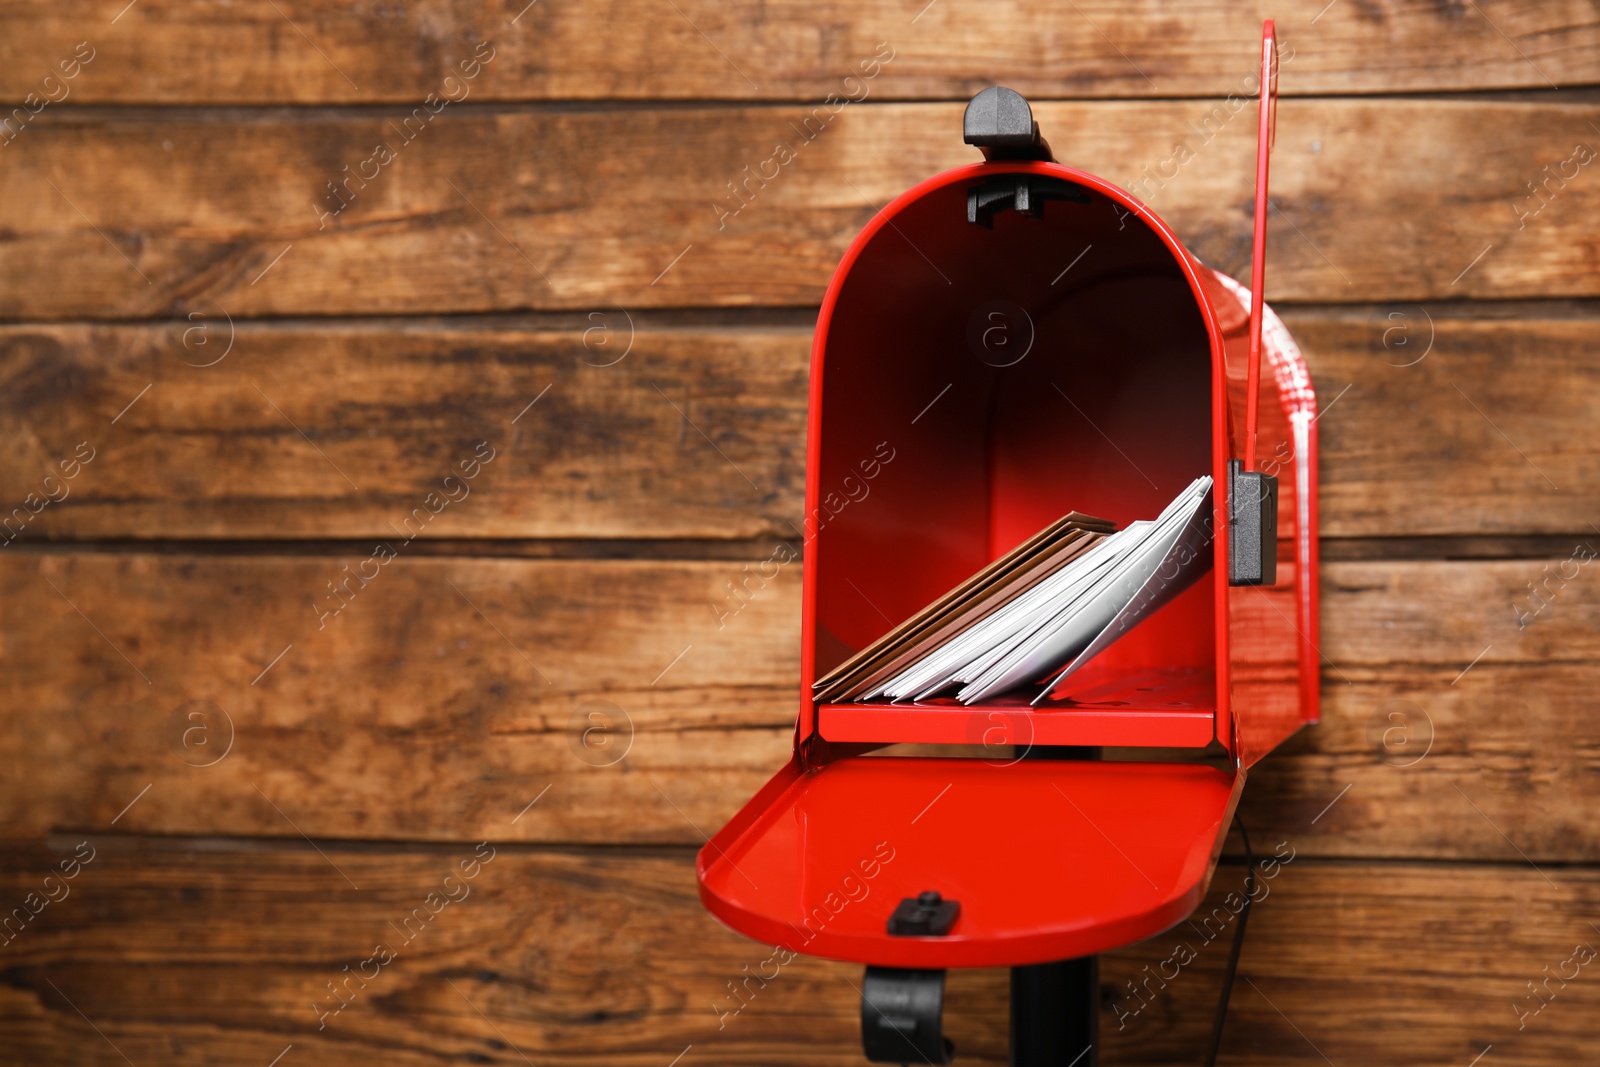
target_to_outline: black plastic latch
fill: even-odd
[[[987,161],[1008,161],[1023,160],[1054,161],[1048,143],[1041,137],[1027,100],[1015,91],[1004,87],[994,86],[981,91],[968,103],[963,120],[964,142],[979,148]]]
[[[862,1043],[866,1058],[873,1063],[945,1065],[951,1062],[954,1046],[942,1033],[942,1003],[946,971],[890,968],[868,966],[864,975],[861,1000]]]
[[[1231,458],[1229,465],[1228,509],[1229,513],[1229,585],[1271,585],[1276,583],[1277,539],[1278,479],[1261,471],[1245,472],[1241,460]]]
[[[887,921],[887,933],[892,936],[943,936],[949,932],[960,913],[960,902],[943,900],[938,891],[925,891],[915,898],[903,898]]]
[[[1032,218],[1042,217],[1045,202],[1049,200],[1067,201],[1083,204],[1093,203],[1089,194],[1079,186],[1064,180],[1029,174],[1003,174],[986,178],[983,182],[968,189],[967,208],[967,221],[992,229],[994,214],[1007,209],[1014,209],[1021,215]]]

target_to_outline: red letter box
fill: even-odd
[[[902,971],[903,985],[862,1006],[869,1055],[873,1022],[933,1062],[923,1006],[939,999],[928,974],[952,967],[1020,967],[1085,957],[1152,936],[1188,916],[1204,894],[1250,766],[1318,712],[1315,396],[1303,359],[1279,320],[1260,301],[1271,92],[1263,91],[1254,293],[1201,264],[1154,213],[1110,181],[1052,161],[1025,100],[1006,89],[987,89],[968,106],[966,135],[986,160],[934,176],[886,205],[851,244],[823,299],[813,349],[807,470],[801,692],[793,759],[699,853],[701,899],[724,924],[769,946]],[[1034,707],[1034,692],[983,700],[816,704],[812,681],[1059,516],[1076,509],[1120,524],[1152,517],[1189,481],[1213,477],[1210,572],[1121,637]],[[1274,501],[1245,488],[1249,476],[1282,484]],[[1262,332],[1258,414],[1251,345]]]

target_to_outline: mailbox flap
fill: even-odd
[[[1202,765],[1031,759],[1005,764],[975,759],[859,755],[807,770],[791,763],[701,851],[697,863],[702,901],[719,919],[745,936],[798,953],[880,966],[930,968],[1025,965],[1099,953],[1155,935],[1191,914],[1205,891],[1245,776]],[[942,936],[890,936],[887,922],[903,900],[931,891],[960,906],[953,926]]]

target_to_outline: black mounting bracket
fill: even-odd
[[[867,1060],[877,1063],[904,1064],[917,1063],[948,1064],[953,1056],[953,1044],[942,1035],[942,1006],[945,978],[944,970],[910,969],[867,966],[861,992],[862,1043]],[[960,915],[960,902],[945,900],[938,891],[931,890],[901,900],[886,922],[887,934],[899,937],[936,937],[948,934]]]
[[[862,1043],[866,1058],[873,1063],[943,1065],[952,1062],[953,1044],[942,1035],[942,1005],[946,971],[892,968],[868,966],[864,975],[861,996]]]

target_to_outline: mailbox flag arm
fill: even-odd
[[[1251,292],[1251,310],[1246,407],[1244,470],[1252,473],[1256,468],[1259,381],[1263,320],[1267,213],[1269,209],[1268,192],[1269,158],[1275,132],[1276,102],[1277,54],[1274,21],[1269,19],[1264,22],[1262,42],[1258,115],[1258,151],[1255,198]]]
[[[1262,39],[1258,117],[1258,152],[1256,177],[1244,448],[1242,459],[1230,459],[1227,501],[1230,528],[1229,543],[1229,582],[1234,585],[1271,585],[1276,583],[1277,519],[1277,477],[1256,471],[1261,353],[1265,313],[1264,292],[1269,160],[1275,126],[1277,57],[1274,21],[1265,20]]]

